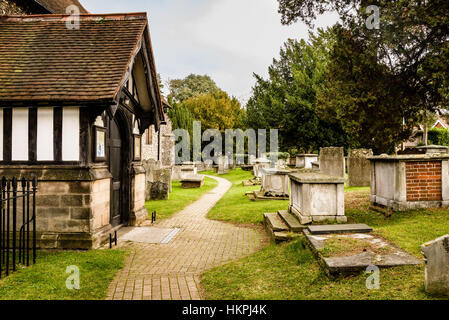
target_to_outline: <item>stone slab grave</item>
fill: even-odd
[[[181,180],[182,188],[185,189],[189,189],[200,188],[204,185],[205,181],[205,179],[204,175],[195,175],[193,176],[188,176]]]
[[[289,200],[289,176],[290,171],[271,168],[261,168],[262,176],[262,186],[260,191],[254,191],[253,194],[254,195],[253,200]]]
[[[425,258],[426,263],[425,276],[425,288],[426,292],[436,295],[444,295],[449,296],[449,235],[447,235],[422,245],[422,252]]]
[[[312,165],[313,163],[318,161],[319,156],[315,154],[301,154],[296,156],[296,160],[295,164],[297,168],[312,169]]]
[[[298,172],[289,174],[290,182],[290,204],[289,208],[290,212],[296,216],[302,225],[310,224],[314,222],[321,222],[325,221],[346,223],[347,219],[345,215],[344,202],[344,178],[326,175],[316,172]]]
[[[374,233],[367,231],[372,228],[361,225],[336,225],[333,233],[314,235],[309,231],[311,227],[303,231],[307,245],[311,248],[327,275],[332,276],[340,276],[355,275],[365,270],[370,266],[376,266],[380,268],[386,268],[411,265],[418,265],[423,263],[421,261],[403,250],[391,244],[384,239]],[[352,229],[356,233],[347,232],[348,229]],[[328,232],[330,226],[326,226]]]
[[[351,233],[369,233],[374,230],[366,224],[343,224],[341,225],[321,225],[309,226],[307,229],[311,235],[324,235],[328,234]]]
[[[373,156],[373,151],[369,149],[353,149],[348,151],[348,159],[347,163],[348,169],[348,187],[370,187],[371,169],[371,165],[368,157]]]
[[[167,228],[145,227],[124,227],[119,230],[118,235],[118,241],[128,241],[141,243],[154,244],[166,244],[170,242],[181,230],[177,228]]]

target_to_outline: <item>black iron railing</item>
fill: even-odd
[[[16,270],[18,264],[29,266],[32,258],[32,264],[36,263],[36,202],[37,178],[16,180],[16,178],[10,179],[2,178],[0,186],[0,201],[1,205],[0,214],[0,277],[7,275]]]

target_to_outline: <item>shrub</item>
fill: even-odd
[[[440,145],[449,146],[449,130],[442,128],[435,128],[430,130],[429,129],[428,137],[429,141],[433,144]]]

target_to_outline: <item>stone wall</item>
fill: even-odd
[[[44,249],[91,249],[97,247],[104,241],[112,227],[109,223],[110,213],[109,209],[110,187],[110,174],[106,167],[90,168],[85,168],[65,166],[36,166],[22,167],[13,165],[0,168],[0,176],[24,178],[38,177],[38,185],[36,198],[37,236],[38,247]],[[22,225],[21,217],[18,213],[18,226]],[[19,200],[18,207],[19,213],[22,205]]]
[[[352,150],[349,150],[348,155],[348,164],[347,162],[348,170],[348,187],[370,187],[370,180],[371,172],[370,174],[371,167],[370,162],[367,158],[374,155],[373,154],[372,150],[364,149],[356,149]]]
[[[167,117],[167,124],[161,126],[161,133],[155,131],[155,127],[151,126],[145,133],[143,139],[143,159],[148,160],[161,161],[163,167],[172,167],[175,163],[175,157],[174,153],[175,149],[175,145],[174,138],[172,130],[172,125],[171,121]],[[159,143],[159,138],[160,140],[160,146]]]
[[[132,194],[131,207],[132,207],[130,219],[130,225],[134,226],[138,226],[142,224],[147,218],[148,212],[145,206],[145,196],[146,176],[145,171],[142,166],[142,168],[133,169],[135,170],[134,176],[132,180]]]
[[[425,161],[423,162],[412,162],[406,163],[406,177],[407,201],[441,201],[442,197],[442,165],[441,161]]]
[[[344,147],[330,147],[328,148],[321,148],[319,162],[320,160],[320,169],[321,173],[332,176],[345,178],[345,166]]]

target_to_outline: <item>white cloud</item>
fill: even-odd
[[[265,76],[273,58],[277,56],[282,45],[288,38],[308,38],[308,28],[300,22],[289,26],[280,25],[280,16],[277,12],[278,6],[276,0],[136,0],[118,1],[96,0],[81,0],[92,13],[147,11],[149,15],[150,29],[158,71],[165,80],[184,77],[191,73],[210,75],[219,86],[233,95],[244,100],[248,98],[254,83],[252,72]],[[335,13],[321,17],[316,26],[330,26],[338,20]]]

